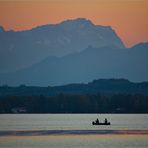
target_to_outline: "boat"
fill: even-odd
[[[111,123],[110,122],[106,122],[102,123],[101,122],[97,123],[93,121],[92,124],[93,125],[111,125]]]

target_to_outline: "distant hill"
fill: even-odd
[[[55,96],[62,93],[65,94],[71,94],[75,95],[80,94],[102,94],[106,95],[117,94],[121,93],[122,94],[141,94],[148,95],[148,82],[134,83],[129,81],[125,79],[97,79],[99,80],[95,80],[86,84],[81,83],[64,85],[65,86],[60,86],[50,87],[52,86],[44,87],[37,87],[21,85],[22,86],[17,87],[1,86],[0,89],[0,96]]]
[[[118,36],[113,29],[109,26],[102,26],[93,24],[91,21],[84,18],[79,18],[77,19],[64,21],[58,24],[52,24],[40,26],[29,30],[19,31],[15,31],[11,30],[6,32],[1,26],[0,29],[0,72],[6,72],[15,71],[21,68],[29,67],[33,64],[37,63],[49,56],[62,56],[67,55],[73,53],[79,52],[91,45],[94,47],[99,48],[105,46],[111,46],[119,48],[125,48],[122,42]]]
[[[147,69],[148,61],[148,43],[142,43],[128,49],[124,49],[106,46],[100,48],[96,48],[89,46],[85,49],[80,52],[72,54],[62,57],[56,57],[50,56],[44,60],[25,69],[23,69],[13,73],[1,74],[0,77],[0,84],[4,84],[13,85],[13,86],[23,84],[28,85],[41,86],[58,85],[62,85],[72,83],[86,83],[94,79],[101,78],[124,78],[134,82],[148,81],[148,67]]]

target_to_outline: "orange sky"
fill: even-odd
[[[115,31],[116,31],[123,41],[127,47],[129,47],[139,42],[148,41],[148,0],[0,0],[0,25],[3,26],[7,30],[13,29],[14,30],[20,30],[29,29],[33,27],[45,24],[54,23],[58,23],[66,19],[70,19],[80,17],[84,17],[91,20],[96,24],[101,25],[108,25],[112,26]]]

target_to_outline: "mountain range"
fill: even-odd
[[[0,73],[0,84],[6,84],[15,86],[21,84],[39,86],[59,85],[63,85],[71,83],[86,83],[99,78],[123,78],[128,79],[135,82],[140,81],[148,81],[148,43],[140,43],[130,48],[125,48],[122,42],[113,29],[110,27],[94,25],[90,20],[80,18],[73,20],[68,20],[56,25],[47,25],[38,27],[31,30],[19,32],[7,31],[9,32],[4,31],[1,27],[0,32],[0,37],[4,40],[0,42],[2,48],[1,52],[5,51],[6,55],[4,54],[0,54],[1,58],[0,59],[8,62],[6,67],[0,62],[8,71],[13,69],[14,72]],[[12,44],[14,48],[11,49],[7,48],[11,46],[12,38],[16,45]],[[0,68],[2,72],[6,71],[2,68]],[[6,38],[2,38],[3,35]],[[25,68],[19,68],[21,67],[27,67]],[[10,53],[6,52],[9,51]]]
[[[17,71],[13,73],[1,74],[0,77],[1,84],[18,85],[22,84],[38,86],[59,85],[67,84],[72,83],[89,82],[93,79],[104,78],[124,78],[128,79],[132,81],[144,81],[148,80],[148,67],[147,69],[148,61],[147,57],[148,53],[148,43],[142,43],[144,44],[139,44],[129,49],[122,49],[107,47],[98,48],[94,48],[90,46],[81,52],[73,54],[58,58],[56,57],[49,57],[42,61],[28,68]]]
[[[11,30],[6,32],[3,27],[0,27],[0,72],[10,72],[15,71],[19,69],[28,67],[34,64],[39,62],[49,56],[55,56],[59,57],[74,53],[79,52],[91,45],[98,48],[104,46],[113,46],[121,48],[125,48],[122,42],[113,29],[109,26],[102,26],[93,24],[90,20],[83,18],[76,18],[78,19],[64,21],[58,24],[51,24],[40,26],[34,28],[29,30],[19,31],[15,31]]]

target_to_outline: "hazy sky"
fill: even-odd
[[[13,29],[14,30],[20,30],[29,29],[33,27],[45,24],[54,23],[58,23],[66,19],[71,19],[79,17],[84,17],[93,21],[94,24],[112,26],[115,31],[116,31],[123,41],[128,47],[139,42],[148,41],[148,0],[0,0],[0,25],[4,27],[7,30]]]

